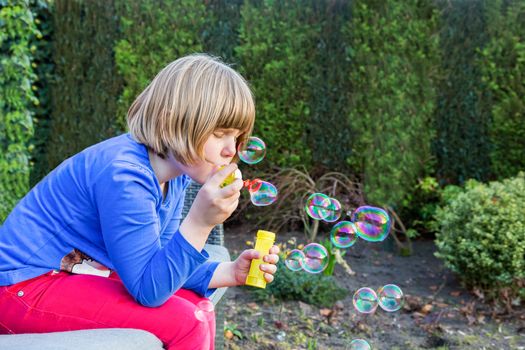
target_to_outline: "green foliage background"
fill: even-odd
[[[39,100],[35,97],[32,87],[36,77],[32,64],[34,51],[30,44],[33,38],[42,36],[37,29],[28,0],[12,0],[10,1],[1,1],[0,14],[0,60],[1,64],[0,73],[0,223],[5,219],[14,205],[28,191],[30,171],[29,159],[32,148],[30,142],[33,132],[32,110],[30,106],[39,104]]]
[[[65,158],[94,143],[125,131],[125,116],[130,103],[163,66],[184,54],[205,51],[222,57],[247,77],[255,93],[258,117],[254,133],[267,141],[269,154],[264,162],[251,168],[268,172],[278,167],[303,166],[313,175],[335,170],[353,176],[364,184],[368,202],[400,208],[416,206],[421,179],[434,176],[440,184],[460,184],[469,179],[499,179],[514,175],[525,167],[524,6],[522,1],[455,0],[363,1],[334,0],[318,1],[247,0],[107,1],[55,0],[1,1],[4,21],[1,28],[14,28],[2,36],[2,94],[11,94],[2,100],[1,158],[4,216],[29,187],[25,174],[31,169],[31,184],[35,183]],[[15,8],[24,16],[12,15]],[[20,26],[25,15],[28,25]],[[13,93],[13,86],[22,87]],[[31,121],[37,126],[33,132]]]
[[[121,129],[125,130],[125,119],[128,108],[137,96],[163,67],[178,57],[203,50],[203,35],[206,11],[203,1],[184,0],[174,1],[157,1],[153,0],[135,1],[116,0],[116,5],[120,19],[120,37],[115,48],[115,59],[118,70],[124,81],[124,88],[119,100],[116,118]]]
[[[52,84],[54,75],[54,65],[52,59],[52,46],[53,32],[52,9],[50,4],[44,0],[30,0],[30,7],[34,17],[35,24],[41,35],[32,37],[30,44],[30,49],[33,55],[32,67],[36,75],[32,88],[35,96],[38,100],[38,104],[34,104],[32,109],[33,113],[34,131],[30,143],[34,147],[31,153],[30,163],[31,167],[30,180],[30,186],[35,185],[48,171],[47,157],[46,153],[50,134],[49,126],[51,118],[51,90],[50,85]]]
[[[282,166],[293,166],[304,165],[308,167],[312,166],[312,156],[306,140],[306,134],[311,110],[310,103],[312,92],[309,88],[315,52],[315,39],[319,32],[319,22],[313,15],[308,1],[281,1],[264,0],[260,1],[245,1],[241,11],[240,44],[236,51],[241,64],[241,71],[251,84],[256,97],[257,121],[254,132],[268,144],[267,157],[271,164]]]
[[[349,43],[347,53],[351,67],[349,78],[354,87],[348,97],[350,103],[349,116],[354,138],[353,151],[347,161],[353,169],[360,169],[368,200],[373,203],[395,205],[401,204],[404,197],[414,189],[417,180],[431,171],[433,163],[430,146],[435,134],[432,125],[436,96],[436,75],[438,43],[436,32],[437,14],[431,4],[416,0],[400,2],[399,1],[354,1],[352,21],[347,23],[344,31]]]
[[[483,102],[487,97],[487,89],[481,78],[481,68],[478,60],[481,50],[487,43],[486,5],[490,0],[482,1],[440,1],[440,74],[441,78],[437,86],[438,95],[436,112],[434,120],[437,136],[434,143],[434,149],[437,159],[437,175],[445,183],[462,183],[471,178],[482,180],[488,179],[491,173],[489,132],[490,118],[490,110],[482,108]]]
[[[52,55],[54,66],[54,78],[51,87],[51,117],[46,151],[47,161],[45,172],[50,171],[66,158],[99,141],[118,134],[123,131],[115,122],[117,104],[115,97],[121,89],[121,80],[116,71],[113,47],[117,32],[115,7],[112,2],[101,0],[86,1],[78,0],[55,0],[52,13],[54,32]]]
[[[490,97],[486,102],[486,110],[491,113],[492,118],[489,131],[491,149],[490,158],[494,175],[498,178],[514,176],[521,170],[525,169],[525,159],[524,155],[525,145],[525,23],[525,2],[491,1],[487,11],[488,31],[490,39],[481,52],[480,63],[483,83],[488,86]]]

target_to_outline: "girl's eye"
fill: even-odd
[[[218,138],[222,138],[224,135],[224,133],[220,132],[214,132],[214,136]]]

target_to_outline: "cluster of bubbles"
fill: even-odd
[[[392,284],[388,284],[378,289],[377,294],[373,289],[366,287],[361,288],[354,293],[353,298],[353,303],[354,307],[358,312],[367,314],[375,312],[378,306],[388,312],[394,312],[399,310],[403,306],[404,300],[404,295],[401,289],[396,285]]]
[[[339,248],[347,248],[353,245],[356,241],[358,237],[370,242],[377,242],[382,241],[387,237],[390,230],[391,222],[387,212],[383,209],[371,206],[361,206],[354,211],[351,215],[350,221],[339,221],[333,228],[331,232],[331,240],[334,245]],[[308,197],[305,206],[306,213],[312,218],[316,220],[322,220],[330,223],[339,220],[343,212],[341,204],[337,199],[329,197],[322,193],[314,193]]]
[[[351,246],[360,238],[372,242],[376,242],[384,240],[390,231],[391,221],[386,211],[380,208],[369,206],[361,206],[352,213],[350,221],[341,221],[335,224],[330,233],[330,238],[333,245],[338,248],[347,248]],[[302,250],[296,249],[291,250],[284,261],[287,268],[293,271],[298,271],[303,270],[312,273],[318,273],[323,271],[327,267],[329,260],[329,255],[326,249],[322,245],[315,243],[311,243]],[[322,220],[326,222],[335,222],[340,219],[343,211],[340,202],[336,199],[321,193],[314,193],[308,197],[304,208],[307,214],[312,218],[316,220]]]
[[[356,209],[350,216],[350,220],[337,222],[343,214],[343,208],[338,200],[321,193],[314,193],[308,197],[305,206],[306,213],[315,220],[322,220],[328,223],[336,223],[330,233],[330,238],[333,245],[338,248],[349,248],[360,238],[366,241],[373,242],[383,241],[387,236],[390,230],[391,222],[389,216],[383,209],[370,206],[363,206]],[[365,313],[373,313],[379,306],[386,311],[391,312],[397,311],[402,307],[404,299],[403,293],[397,285],[387,284],[376,292],[367,286],[356,291],[353,297],[353,305],[358,312]],[[310,243],[302,249],[292,249],[285,260],[285,265],[292,271],[299,271],[303,270],[310,273],[319,273],[325,270],[329,262],[329,254],[325,247],[316,243]],[[243,185],[249,191],[252,203],[257,206],[264,206],[272,204],[276,200],[278,192],[273,184],[259,179],[244,180]],[[237,152],[238,157],[245,163],[251,165],[256,164],[263,160],[266,154],[266,145],[262,140],[256,137],[250,137],[246,142],[239,145]],[[204,321],[213,314],[213,304],[208,301],[201,301],[196,308],[195,315],[199,320]],[[362,339],[354,339],[350,344],[350,350],[370,350],[371,347],[368,342]]]
[[[383,209],[371,206],[361,206],[351,213],[347,213],[351,219],[337,222],[341,217],[343,213],[342,205],[336,198],[332,198],[322,193],[314,193],[307,198],[304,209],[313,220],[321,220],[328,223],[335,223],[330,233],[330,239],[333,245],[338,248],[349,248],[360,238],[369,242],[379,242],[385,240],[389,233],[391,226],[391,221],[387,212]],[[380,288],[377,292],[367,287],[359,289],[353,296],[353,305],[358,312],[365,313],[373,313],[379,306],[386,311],[391,312],[397,311],[402,307],[404,300],[403,293],[399,287],[391,283]],[[287,268],[293,271],[303,270],[315,273],[323,271],[328,264],[329,257],[326,249],[319,244],[311,243],[302,250],[294,249],[288,255],[285,261]],[[357,350],[370,350],[372,346],[364,339],[354,339],[350,344],[350,349]],[[312,245],[316,245],[315,249],[307,248]]]
[[[266,206],[274,203],[278,195],[278,190],[273,184],[259,179],[254,179],[252,180],[244,180],[243,185],[248,191],[250,194],[250,201],[256,206]],[[249,137],[247,141],[239,144],[237,151],[237,154],[240,160],[247,164],[253,165],[258,163],[263,160],[266,154],[266,145],[260,138],[254,137]],[[232,182],[237,178],[242,178],[240,172],[228,176],[224,184],[226,185]]]
[[[326,222],[333,222],[337,221],[340,217],[342,213],[342,207],[340,203],[337,199],[328,197],[328,196],[322,193],[315,193],[310,195],[306,201],[305,208],[306,213],[312,218],[316,220],[322,220]]]
[[[327,249],[323,246],[317,243],[310,243],[301,250],[299,249],[293,249],[288,255],[285,260],[285,265],[293,272],[303,270],[310,273],[319,273],[325,270],[329,262],[329,255]]]

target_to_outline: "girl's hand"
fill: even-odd
[[[236,285],[244,285],[249,271],[252,260],[260,258],[258,250],[253,249],[249,249],[242,252],[238,258],[233,263],[233,269]],[[280,250],[278,246],[274,245],[270,250],[268,255],[263,256],[263,262],[260,266],[261,271],[263,271],[265,280],[270,284],[274,279],[274,275],[277,270],[277,266],[276,265],[279,260],[278,254]]]
[[[236,179],[229,185],[222,188],[221,187],[227,177],[237,169],[237,165],[233,163],[224,167],[210,176],[199,191],[188,214],[194,224],[200,227],[209,227],[213,228],[215,225],[223,223],[233,212],[237,207],[239,202],[240,192],[243,186],[242,180]]]
[[[237,169],[237,164],[230,164],[215,173],[207,180],[199,191],[193,202],[188,214],[181,224],[179,229],[181,233],[188,242],[199,251],[203,248],[209,234],[213,227],[224,222],[238,206],[240,191],[243,186],[242,180],[237,179],[229,185],[222,188],[220,186],[224,181],[226,177]]]

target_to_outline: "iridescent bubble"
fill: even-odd
[[[367,287],[363,287],[356,291],[353,296],[353,303],[354,307],[358,312],[363,313],[373,313],[377,309],[378,303],[378,299],[377,295],[373,289]]]
[[[305,258],[305,254],[301,250],[297,249],[292,249],[294,250],[290,251],[285,260],[285,264],[288,269],[295,272],[303,269],[303,266]]]
[[[362,339],[354,339],[350,344],[350,350],[371,350],[371,347],[368,342]]]
[[[199,302],[196,306],[195,312],[195,316],[198,320],[202,322],[206,322],[213,318],[214,316],[214,306],[212,302],[210,300],[206,299]]]
[[[306,213],[312,218],[316,220],[321,220],[325,218],[329,215],[328,209],[331,203],[330,198],[324,194],[320,193],[315,193],[310,195],[306,201],[305,208]]]
[[[390,230],[391,225],[391,221],[386,211],[380,208],[369,206],[363,206],[356,209],[352,214],[351,219],[355,224],[357,228],[357,235],[366,241],[375,242],[383,241],[387,236]]]
[[[264,142],[260,139],[256,137],[249,137],[247,141],[238,145],[238,155],[240,159],[244,162],[248,164],[254,164],[258,163],[264,159],[266,152],[266,146]]]
[[[328,252],[325,247],[319,244],[315,243],[310,243],[303,248],[303,252],[305,256],[303,265],[303,269],[307,272],[312,273],[319,273],[326,269],[329,261],[329,256]]]
[[[379,289],[377,293],[379,305],[382,309],[388,312],[393,312],[399,310],[403,306],[404,300],[404,295],[401,289],[396,285],[391,284],[387,284]]]
[[[244,186],[248,189],[251,198],[251,202],[256,206],[266,206],[274,203],[278,195],[278,191],[276,187],[272,184],[268,182],[258,179],[252,180],[244,180]]]
[[[357,228],[353,222],[346,221],[342,221],[333,226],[330,235],[331,242],[338,248],[347,248],[353,245],[357,241],[358,237],[356,233]]]
[[[342,208],[340,203],[337,199],[333,198],[329,198],[330,202],[330,203],[327,208],[327,216],[322,219],[326,222],[334,222],[338,220],[341,216],[342,212]]]

